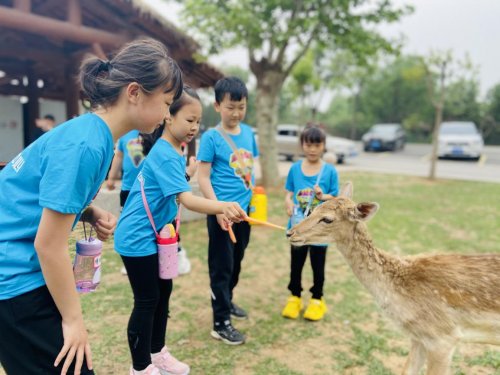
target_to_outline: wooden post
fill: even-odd
[[[100,43],[93,43],[92,45],[92,49],[95,55],[102,60],[106,61],[107,59],[106,55]]]
[[[77,0],[69,0],[68,2],[67,17],[68,21],[72,24],[80,26],[82,23],[81,7],[79,1]]]
[[[192,141],[187,144],[187,158],[189,164],[189,158],[192,156],[196,156],[196,139],[193,139]]]
[[[79,115],[80,90],[79,85],[76,78],[76,71],[77,63],[72,59],[70,59],[67,64],[65,73],[66,89],[65,96],[66,114],[67,120]]]
[[[37,78],[35,72],[33,71],[33,67],[29,66],[27,70],[27,75],[28,81],[27,92],[28,102],[26,105],[27,110],[24,112],[26,116],[24,120],[24,136],[25,146],[26,146],[36,140],[41,133],[39,129],[37,128],[35,123],[36,119],[40,117],[40,111],[37,82]]]
[[[30,13],[31,11],[31,0],[14,0],[14,8],[20,11]]]
[[[16,30],[35,34],[50,38],[62,39],[66,41],[88,44],[98,42],[103,45],[116,47],[127,41],[126,37],[118,33],[114,33],[103,30],[81,25],[80,26],[72,24],[66,21],[63,21],[48,17],[20,11],[16,9],[3,6],[0,6],[0,25],[4,28]]]

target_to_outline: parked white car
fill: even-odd
[[[483,151],[484,145],[483,137],[473,122],[443,122],[441,125],[438,137],[438,158],[468,158],[478,160],[481,156]]]
[[[299,138],[300,134],[304,127],[293,124],[282,124],[277,126],[277,135],[276,139],[278,151],[279,154],[285,156],[288,160],[292,160],[297,157],[303,156]],[[358,153],[355,143],[348,139],[327,135],[326,142],[326,149],[327,151],[335,154],[337,158],[337,163],[341,164],[349,158],[354,157],[359,154]]]

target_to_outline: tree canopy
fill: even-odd
[[[275,140],[276,128],[280,104],[280,93],[285,80],[290,74],[295,65],[304,57],[311,46],[340,50],[349,50],[361,63],[381,50],[392,51],[396,48],[395,43],[383,37],[373,27],[378,24],[396,21],[403,15],[411,10],[409,6],[394,7],[390,0],[257,0],[183,0],[184,14],[188,28],[198,32],[197,37],[202,40],[209,53],[217,53],[225,48],[239,46],[246,48],[248,52],[250,69],[257,79],[256,118],[259,134],[263,180],[266,187],[279,184]]]

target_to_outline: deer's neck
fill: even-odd
[[[337,246],[360,281],[382,305],[388,303],[387,298],[389,291],[393,289],[394,277],[402,265],[402,261],[395,257],[376,249],[364,223],[358,223],[349,237],[337,242]]]

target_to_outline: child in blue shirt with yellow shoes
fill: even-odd
[[[286,212],[291,219],[289,223],[289,227],[298,222],[302,218],[309,215],[318,205],[337,196],[339,188],[338,176],[335,168],[322,160],[325,149],[326,136],[323,130],[315,126],[310,126],[303,131],[300,137],[300,142],[305,156],[305,160],[300,160],[293,164],[288,174],[285,187],[287,191],[285,199]],[[283,317],[293,319],[298,317],[303,307],[301,296],[302,288],[301,280],[302,270],[309,253],[313,274],[313,285],[310,290],[312,296],[303,316],[306,320],[315,321],[322,319],[327,310],[327,306],[323,297],[323,290],[327,245],[318,244],[317,245],[291,246],[291,263],[290,280],[288,288],[291,293],[286,305],[282,312]]]

